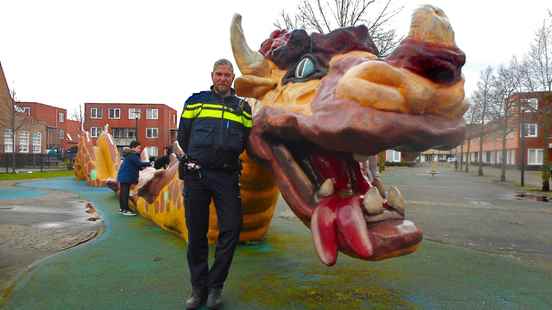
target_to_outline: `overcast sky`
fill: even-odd
[[[233,60],[229,40],[229,27],[233,13],[237,12],[243,15],[243,27],[251,47],[257,49],[274,28],[273,24],[283,9],[293,11],[299,0],[253,1],[167,1],[163,0],[153,1],[80,0],[62,1],[0,0],[0,59],[10,87],[16,90],[16,99],[22,101],[35,101],[66,108],[70,115],[80,103],[89,102],[141,102],[164,103],[180,111],[184,100],[194,92],[207,89],[210,85],[211,64],[218,58],[225,57]],[[536,0],[517,1],[393,0],[396,5],[405,4],[404,10],[393,21],[400,34],[407,34],[412,11],[421,4],[432,4],[445,10],[456,33],[456,43],[468,56],[464,69],[467,93],[473,91],[481,70],[488,65],[495,66],[508,63],[513,55],[524,56],[537,28],[552,7],[552,1]]]

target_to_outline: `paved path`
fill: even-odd
[[[498,181],[499,173],[487,168],[485,177],[479,177],[472,173],[456,172],[452,167],[440,166],[438,175],[430,176],[428,167],[416,168],[392,168],[383,175],[387,185],[397,185],[409,203],[409,216],[424,230],[426,239],[446,244],[451,244],[515,257],[540,266],[552,271],[552,203],[540,202],[529,199],[520,199],[515,195],[523,190],[512,183],[502,183]]]
[[[0,306],[3,302],[4,296],[9,294],[17,275],[25,270],[36,261],[40,259],[90,240],[99,234],[103,226],[101,220],[93,222],[86,220],[91,216],[85,212],[85,202],[78,199],[76,194],[61,191],[39,190],[20,186],[16,187],[14,181],[1,181],[0,186]]]
[[[336,266],[329,268],[322,265],[313,250],[310,232],[295,218],[286,217],[286,206],[280,201],[278,215],[274,219],[265,243],[239,246],[225,292],[226,309],[552,309],[552,272],[545,264],[551,238],[545,227],[552,215],[547,204],[531,201],[518,201],[511,198],[516,188],[498,184],[487,178],[478,178],[450,171],[431,177],[423,169],[396,168],[385,171],[384,178],[387,185],[398,184],[409,202],[408,213],[424,230],[426,238],[418,252],[411,255],[381,262],[364,262],[341,255]],[[185,242],[161,230],[143,218],[118,217],[116,199],[108,190],[92,189],[74,181],[59,180],[54,182],[31,182],[32,186],[39,188],[59,188],[79,194],[80,198],[93,201],[102,212],[107,228],[100,238],[41,261],[34,269],[19,279],[5,309],[182,309],[189,287],[185,256]],[[534,254],[538,254],[539,262],[528,259]],[[501,249],[512,246],[515,251]]]
[[[540,189],[542,186],[542,172],[539,170],[526,170],[524,173],[525,190]],[[515,185],[520,186],[521,182],[521,170],[514,168],[506,169],[506,182]],[[501,169],[496,167],[484,166],[483,169],[484,177],[489,177],[495,180],[499,181],[501,174]],[[437,166],[438,170],[452,171],[454,166],[453,164],[439,163]],[[474,176],[478,176],[478,165],[470,165],[468,174]],[[425,163],[426,167],[430,167],[429,163]],[[463,170],[464,172],[465,167],[464,165]]]

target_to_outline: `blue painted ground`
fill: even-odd
[[[329,268],[322,265],[314,252],[309,231],[296,219],[275,218],[266,241],[257,245],[239,246],[225,290],[226,309],[548,309],[552,309],[552,275],[535,267],[527,266],[513,259],[466,249],[425,241],[419,251],[412,255],[376,263],[362,261],[340,256],[336,266]],[[61,189],[79,194],[81,198],[92,201],[101,211],[108,228],[99,239],[39,262],[31,272],[20,278],[5,309],[182,309],[189,290],[185,242],[162,230],[143,218],[130,218],[117,215],[117,202],[110,190],[91,188],[67,178],[54,180],[25,182],[21,185],[27,190]]]
[[[37,198],[46,194],[44,191],[34,190],[30,190],[26,188],[16,187],[0,187],[0,200],[11,200],[26,199],[30,199]]]

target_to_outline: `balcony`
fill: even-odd
[[[135,136],[136,131],[135,128],[112,128],[112,134],[114,142],[117,146],[129,146],[131,141],[136,140]]]
[[[133,142],[134,138],[113,138],[113,140],[116,146],[129,146],[131,142],[132,140]]]

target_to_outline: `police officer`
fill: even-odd
[[[235,96],[235,92],[231,87],[234,78],[233,67],[230,61],[223,58],[215,62],[211,75],[213,84],[210,90],[193,94],[185,103],[178,131],[178,141],[186,153],[187,160],[182,160],[180,172],[185,184],[184,190],[185,212],[188,234],[188,264],[191,275],[192,293],[186,304],[187,309],[196,309],[206,302],[209,309],[217,309],[222,303],[221,295],[224,282],[227,277],[239,236],[242,222],[242,214],[239,181],[241,166],[239,155],[243,152],[252,125],[251,110],[247,103]],[[214,199],[219,227],[219,235],[216,246],[215,260],[210,269],[208,263],[208,241],[207,237],[209,217],[209,205],[212,197]],[[188,162],[193,161],[193,166]]]

